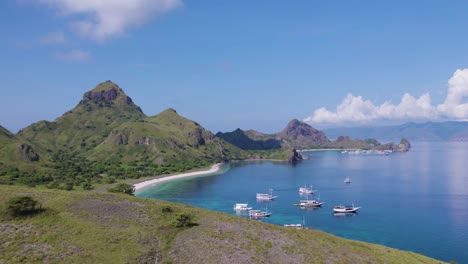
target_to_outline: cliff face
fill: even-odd
[[[288,163],[293,164],[297,163],[298,161],[303,160],[303,159],[302,155],[298,152],[297,151],[296,149],[292,149],[292,152],[288,159],[287,158]]]
[[[378,147],[378,149],[383,150],[390,150],[396,152],[408,152],[411,147],[411,145],[409,141],[405,138],[401,139],[401,140],[399,144],[391,143],[385,144]]]
[[[39,159],[39,155],[35,152],[33,148],[27,144],[24,143],[19,146],[18,150],[21,155],[24,159],[25,161],[29,162],[38,161]]]

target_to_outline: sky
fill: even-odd
[[[330,127],[399,124],[410,121],[417,122],[459,120],[468,120],[468,1],[414,1],[320,0],[274,1],[142,0],[0,0],[0,125],[15,133],[33,123],[42,120],[52,121],[77,105],[86,91],[107,80],[117,83],[149,117],[171,107],[183,116],[199,123],[212,132],[254,129],[266,133],[276,133],[283,129],[291,119],[299,119],[319,129]]]

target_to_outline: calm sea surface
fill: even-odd
[[[303,152],[308,159],[294,166],[278,162],[250,162],[230,163],[224,171],[215,175],[184,179],[168,182],[139,191],[135,196],[161,199],[234,214],[233,207],[234,203],[247,203],[255,209],[267,210],[273,215],[263,221],[280,225],[288,223],[301,223],[304,219],[307,226],[350,239],[370,242],[419,253],[445,261],[455,260],[459,263],[468,263],[468,142],[413,142],[411,151],[404,153],[393,153],[389,155],[342,154],[338,151]],[[292,205],[306,198],[299,195],[298,188],[305,185],[312,185],[318,192],[310,198],[319,199],[325,203],[322,208],[305,210]],[[332,214],[332,205],[347,205],[352,203],[362,207],[357,215],[339,216]],[[276,200],[269,202],[258,202],[255,197],[256,192],[268,193],[273,188],[273,194],[279,196]],[[343,182],[349,176],[352,182],[348,185]]]

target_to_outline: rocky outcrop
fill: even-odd
[[[128,143],[128,137],[122,133],[118,130],[114,130],[111,132],[110,139],[111,144],[118,145],[127,145]]]
[[[185,137],[186,137],[188,144],[193,147],[197,147],[201,146],[205,144],[204,131],[201,127],[197,127],[197,128],[193,130],[188,132]]]
[[[102,83],[97,86],[92,90],[87,92],[83,95],[83,99],[80,101],[79,105],[85,105],[88,112],[94,108],[88,103],[92,102],[100,107],[111,107],[115,103],[119,103],[137,108],[142,114],[142,109],[135,105],[130,97],[126,95],[120,87],[116,84],[110,81],[107,81]]]
[[[402,138],[399,145],[398,144],[398,149],[399,147],[400,151],[402,151],[406,152],[407,151],[411,148],[411,144],[410,143],[406,138]]]
[[[31,162],[38,161],[39,159],[39,155],[35,152],[33,148],[27,144],[23,143],[18,147],[18,150],[20,154],[26,161]]]
[[[291,155],[288,157],[287,162],[291,164],[294,164],[301,160],[303,160],[303,158],[302,156],[299,152],[298,153],[296,149],[292,149]]]
[[[379,146],[377,149],[382,150],[388,150],[394,152],[408,152],[411,147],[411,145],[409,141],[405,138],[403,138],[400,142],[399,144],[391,143],[384,144]]]
[[[135,145],[152,145],[156,144],[156,140],[145,136],[144,136],[140,138],[139,138],[136,140],[134,142]]]

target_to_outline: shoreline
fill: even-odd
[[[173,180],[178,179],[189,177],[206,175],[218,172],[222,167],[222,163],[217,163],[212,166],[209,170],[184,173],[173,175],[163,177],[149,180],[133,184],[135,191],[136,192],[148,187],[151,186],[164,182]]]

